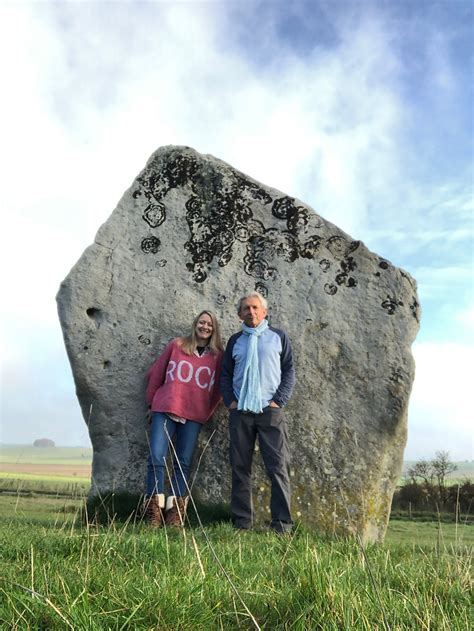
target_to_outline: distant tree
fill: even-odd
[[[447,492],[448,500],[455,510],[456,508],[465,513],[472,513],[472,509],[474,505],[474,484],[471,480],[467,479],[460,484],[447,487]]]
[[[417,462],[412,466],[408,470],[408,474],[411,479],[413,484],[417,484],[419,479],[428,487],[432,484],[435,476],[435,473],[433,468],[432,461],[421,460]]]
[[[33,446],[38,447],[55,447],[55,443],[53,440],[45,438],[41,438],[43,439],[36,439],[33,444]]]
[[[437,451],[435,454],[435,458],[431,461],[431,465],[438,484],[438,490],[442,499],[445,496],[446,482],[447,475],[457,470],[458,467],[449,459],[449,452],[445,451]]]
[[[403,485],[397,492],[394,498],[397,506],[406,509],[412,508],[419,509],[425,508],[429,499],[427,493],[427,489],[416,482],[412,482]]]
[[[410,480],[400,489],[399,500],[403,503],[408,503],[414,507],[430,506],[432,510],[438,510],[447,504],[457,504],[453,499],[452,490],[447,484],[447,476],[459,468],[450,460],[448,451],[437,451],[434,458],[430,460],[421,460],[415,463],[408,469],[407,473]],[[472,486],[465,485],[459,498],[459,503],[462,507],[467,506],[471,500]]]

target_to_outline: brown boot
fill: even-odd
[[[171,496],[167,498],[165,517],[165,522],[167,526],[182,527],[184,524],[189,497],[187,496],[181,497]]]
[[[144,503],[144,514],[146,518],[149,522],[152,527],[157,528],[161,527],[163,524],[163,518],[165,503],[165,498],[164,494],[156,494],[152,496],[145,496]]]

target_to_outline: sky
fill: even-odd
[[[474,170],[473,78],[474,6],[471,1],[281,1],[142,2],[0,2],[0,69],[1,73],[0,126],[2,308],[1,313],[1,443],[28,443],[44,435],[60,445],[90,445],[76,396],[56,311],[55,296],[60,284],[156,148],[167,144],[184,145],[215,155],[258,180],[298,198],[372,250],[410,273],[416,279],[423,312],[421,328],[413,348],[417,369],[409,410],[407,460],[433,457],[436,450],[447,450],[453,460],[474,459],[471,367],[474,357],[473,228]]]

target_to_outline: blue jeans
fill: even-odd
[[[161,494],[165,492],[165,475],[166,471],[165,462],[168,451],[169,442],[176,435],[173,454],[173,473],[171,481],[171,494],[177,496],[188,496],[188,476],[195,447],[201,428],[201,423],[187,420],[185,424],[173,421],[167,414],[153,411],[150,438],[147,480],[147,495]]]

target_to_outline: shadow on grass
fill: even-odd
[[[142,510],[143,496],[129,493],[110,493],[104,496],[93,496],[88,498],[84,508],[83,517],[83,522],[96,523],[102,525],[107,525],[113,523],[123,523],[127,522],[138,523],[143,519]],[[199,521],[196,510],[203,526],[232,521],[229,504],[205,504],[195,501],[196,511],[190,503],[188,511],[188,518],[191,526],[199,526]]]

